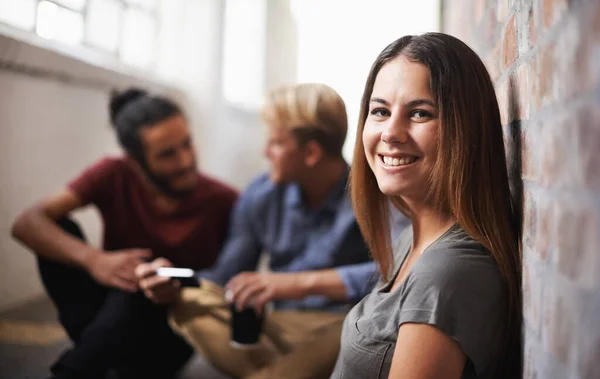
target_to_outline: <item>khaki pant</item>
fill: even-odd
[[[229,307],[224,298],[224,288],[204,280],[201,288],[187,288],[183,290],[180,300],[174,307],[170,316],[171,327],[184,337],[215,366],[224,372],[235,377],[256,379],[275,378],[297,379],[304,378],[328,378],[333,370],[339,350],[342,325],[345,314],[329,312],[275,311],[267,315],[263,327],[263,333],[259,345],[246,349],[235,348],[230,345],[230,315]]]

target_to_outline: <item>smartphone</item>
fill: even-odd
[[[163,276],[168,277],[179,280],[181,283],[182,287],[200,287],[200,282],[195,276],[194,270],[186,268],[162,267],[157,269],[156,274],[159,276]]]

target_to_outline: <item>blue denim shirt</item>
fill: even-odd
[[[348,295],[348,300],[345,304],[333,301],[321,296],[310,296],[303,299],[277,301],[274,307],[278,309],[303,309],[340,310],[350,303],[355,303],[370,292],[377,279],[376,266],[370,259],[368,251],[356,221],[346,189],[347,175],[343,177],[332,191],[321,208],[317,210],[311,209],[304,204],[299,185],[290,183],[277,185],[271,182],[266,174],[253,181],[242,195],[234,208],[228,239],[215,265],[211,269],[200,271],[198,277],[208,279],[224,286],[233,276],[243,271],[255,271],[262,251],[268,252],[270,257],[269,263],[271,272],[296,272],[335,268],[343,281]]]

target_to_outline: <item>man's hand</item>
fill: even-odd
[[[105,286],[112,287],[129,292],[136,292],[138,289],[138,280],[135,274],[136,267],[146,258],[150,258],[152,254],[150,250],[140,249],[129,249],[110,252],[97,251],[89,255],[84,266],[91,276],[99,283]]]
[[[140,288],[142,289],[146,297],[158,304],[166,304],[174,302],[178,298],[181,291],[181,285],[180,281],[172,278],[156,275],[157,269],[163,267],[173,267],[171,262],[164,258],[159,258],[149,263],[142,263],[136,268],[135,273],[139,281]]]
[[[301,273],[267,273],[245,272],[239,274],[230,280],[226,285],[226,289],[230,291],[232,297],[231,301],[235,302],[236,308],[240,311],[249,306],[253,306],[257,313],[261,313],[264,306],[268,301],[282,299],[297,299],[307,296],[307,284],[308,276]]]

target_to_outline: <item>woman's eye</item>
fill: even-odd
[[[371,115],[377,116],[380,117],[385,117],[389,116],[389,111],[383,108],[376,108],[371,111]]]
[[[421,120],[419,119],[431,118],[431,113],[428,112],[423,110],[416,110],[412,112],[411,117],[416,119]]]

